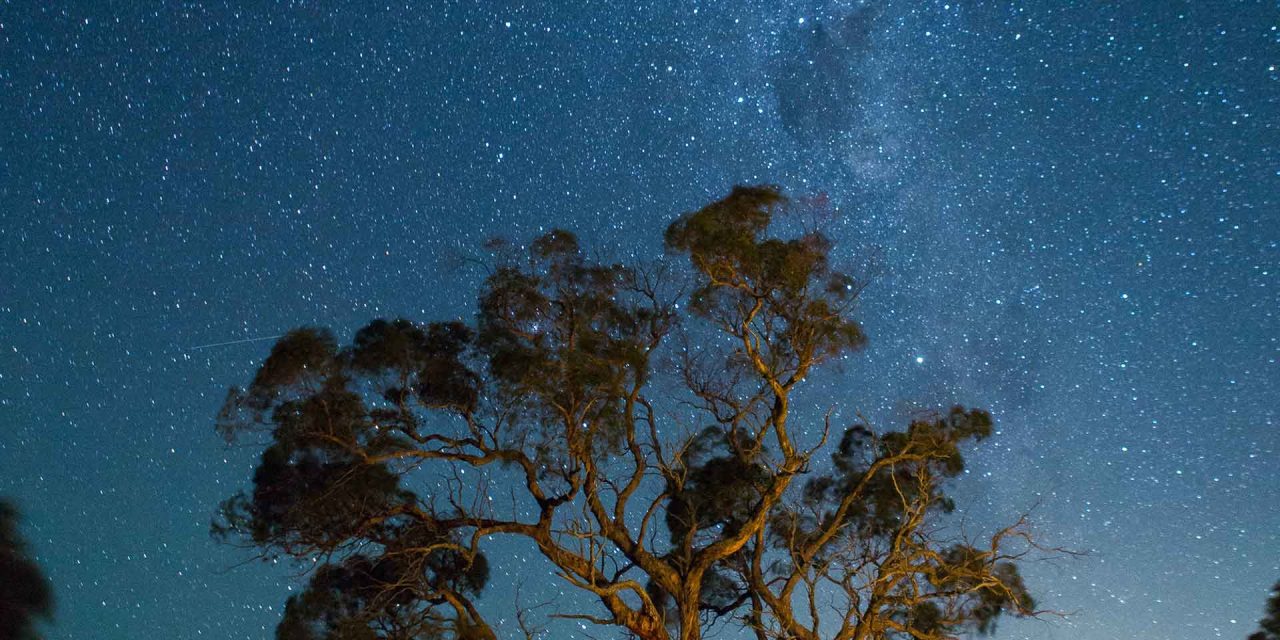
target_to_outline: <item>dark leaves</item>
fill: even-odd
[[[424,576],[418,574],[417,567],[401,558],[373,558],[356,554],[340,564],[324,566],[316,571],[304,592],[289,599],[276,635],[279,640],[371,640],[379,638],[418,640],[445,638],[449,627],[445,619],[423,608],[420,603],[423,596],[436,593]]]
[[[311,383],[323,378],[329,372],[337,352],[336,342],[329,330],[309,327],[292,330],[276,342],[270,354],[257,373],[249,389],[250,406],[256,409],[265,409],[284,390],[295,385]]]
[[[276,636],[282,640],[354,640],[368,638],[419,640],[450,637],[460,638],[483,629],[456,616],[440,606],[452,598],[477,595],[487,582],[489,570],[485,556],[461,553],[450,530],[429,523],[418,523],[398,530],[379,555],[355,553],[339,563],[324,565],[316,571],[303,593],[290,598]]]
[[[1267,600],[1264,617],[1259,622],[1259,631],[1249,636],[1249,640],[1280,640],[1280,581],[1272,589],[1272,596]]]
[[[35,633],[35,624],[38,619],[50,619],[53,609],[53,600],[51,591],[38,565],[28,557],[24,542],[18,532],[18,512],[8,501],[0,500],[0,640],[33,640],[37,637]]]
[[[758,501],[760,488],[769,480],[763,466],[746,462],[735,456],[718,456],[710,459],[691,468],[683,486],[675,491],[666,512],[666,520],[673,544],[678,544],[692,532],[715,530],[719,536],[730,536],[737,533],[750,513],[751,507]]]
[[[667,228],[665,239],[668,250],[687,255],[697,277],[698,287],[691,295],[691,308],[697,314],[731,330],[740,336],[750,333],[761,335],[760,355],[778,370],[803,375],[810,367],[863,346],[866,340],[860,326],[847,315],[851,304],[863,288],[853,276],[832,268],[829,259],[832,243],[821,233],[807,230],[792,238],[770,237],[774,215],[790,203],[775,187],[736,187],[729,196],[694,212],[683,215]]]
[[[383,465],[367,465],[329,455],[319,449],[291,450],[277,443],[266,450],[254,475],[254,488],[250,502],[238,501],[230,505],[238,510],[235,516],[227,518],[228,523],[242,522],[255,543],[287,551],[297,548],[335,549],[352,538],[372,534],[372,521],[406,502],[407,497],[398,491],[399,476]]]
[[[759,237],[769,226],[773,208],[785,203],[786,199],[775,186],[746,187],[737,185],[727,197],[693,213],[683,215],[667,228],[664,237],[667,248],[689,255],[695,268],[712,278],[724,280],[747,267],[761,262]]]
[[[994,632],[997,621],[1001,614],[1028,615],[1034,611],[1035,601],[1029,594],[1016,566],[1012,562],[992,560],[991,554],[966,545],[956,545],[942,555],[942,559],[935,568],[933,582],[939,590],[950,592],[969,592],[974,596],[968,603],[963,622],[972,625],[980,633],[989,634]]]
[[[419,368],[427,354],[427,335],[419,326],[405,319],[388,320],[376,319],[358,331],[354,338],[351,350],[351,365],[356,371],[373,374],[388,372],[411,373]]]
[[[635,272],[620,265],[589,263],[582,258],[573,234],[556,230],[533,241],[528,269],[509,265],[498,269],[487,279],[479,304],[477,345],[487,361],[497,398],[523,408],[522,421],[528,433],[539,437],[539,450],[562,458],[571,451],[601,453],[615,450],[621,434],[621,406],[630,388],[643,382],[647,373],[647,354],[655,335],[660,335],[669,321],[665,312],[635,289]]]
[[[990,434],[992,426],[990,413],[956,406],[943,415],[922,416],[910,422],[906,430],[877,435],[864,425],[854,425],[845,431],[831,457],[831,472],[811,476],[805,483],[801,494],[810,510],[826,514],[820,519],[781,518],[775,522],[774,540],[780,544],[826,524],[836,517],[836,508],[846,496],[862,485],[862,496],[845,512],[843,525],[852,525],[861,535],[871,537],[889,535],[901,523],[906,505],[925,500],[934,511],[949,512],[954,508],[953,502],[941,492],[940,480],[957,476],[965,467],[960,447],[967,442],[981,440]],[[923,487],[917,481],[918,472],[938,479]],[[895,459],[892,465],[882,465],[873,473],[876,463]]]
[[[463,361],[472,346],[473,334],[470,328],[459,322],[444,322],[432,323],[424,327],[403,319],[391,321],[378,319],[358,331],[348,354],[353,373],[380,379],[384,382],[383,395],[387,402],[402,406],[415,396],[425,407],[446,409],[465,414],[474,410],[480,387],[479,378]]]

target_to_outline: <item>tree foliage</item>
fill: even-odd
[[[0,640],[33,640],[39,637],[34,626],[39,619],[49,620],[53,610],[53,597],[44,575],[37,564],[28,557],[25,543],[18,531],[19,516],[15,507],[7,501],[0,499]]]
[[[1280,581],[1273,586],[1271,597],[1267,600],[1264,617],[1259,622],[1259,630],[1249,636],[1248,640],[1280,640]]]
[[[955,536],[940,517],[954,508],[944,488],[964,470],[963,448],[990,435],[993,420],[985,411],[960,407],[918,416],[896,432],[860,421],[833,432],[833,411],[794,402],[806,380],[867,342],[852,311],[865,282],[833,265],[831,239],[788,216],[798,207],[773,187],[737,187],[725,198],[679,218],[665,230],[666,259],[650,265],[626,265],[589,258],[571,232],[555,230],[532,241],[524,255],[495,264],[482,286],[474,323],[374,320],[344,346],[326,329],[300,328],[281,338],[246,390],[232,390],[217,423],[228,438],[261,432],[267,440],[250,489],[225,501],[214,534],[317,566],[305,592],[290,599],[276,637],[292,640],[494,638],[494,630],[475,604],[488,579],[486,544],[500,535],[523,539],[555,567],[559,578],[597,603],[594,608],[553,615],[622,629],[634,638],[692,640],[716,624],[740,625],[758,638],[949,638],[968,629],[989,633],[1001,614],[1033,615],[1035,606],[1013,562],[1034,545],[1021,521],[978,543]]]

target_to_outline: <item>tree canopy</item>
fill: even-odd
[[[1259,630],[1249,636],[1247,640],[1280,640],[1280,581],[1273,586],[1271,597],[1267,600],[1264,617],[1259,622]]]
[[[28,555],[25,542],[18,531],[19,514],[16,508],[10,502],[0,499],[0,640],[33,640],[38,637],[35,627],[36,622],[41,619],[49,620],[54,607],[52,593],[40,568]]]
[[[965,631],[991,632],[1000,616],[1036,613],[1015,561],[1034,546],[1023,520],[976,541],[961,537],[943,515],[955,508],[945,489],[964,469],[963,450],[991,435],[993,417],[981,409],[954,407],[914,416],[895,431],[805,400],[799,390],[815,375],[840,375],[830,363],[858,352],[868,340],[853,312],[866,281],[835,264],[831,239],[793,214],[803,207],[768,186],[735,188],[727,197],[677,218],[664,232],[667,255],[648,264],[624,264],[591,257],[570,231],[554,230],[492,266],[479,292],[475,321],[373,320],[345,344],[326,328],[300,327],[279,340],[247,388],[231,390],[217,425],[230,438],[262,433],[265,445],[249,489],[226,500],[213,527],[215,536],[252,545],[263,554],[315,564],[306,590],[290,598],[276,636],[286,640],[496,638],[487,610],[516,615],[516,603],[485,603],[489,542],[499,537],[522,539],[555,567],[554,579],[585,595],[583,610],[558,611],[550,615],[613,628],[641,640],[696,639],[714,625],[735,625],[759,639],[951,638]]]

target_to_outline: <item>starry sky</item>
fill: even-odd
[[[1280,572],[1280,367],[1280,8],[1270,1],[997,2],[935,1],[479,3],[177,2],[16,2],[0,3],[0,490],[23,508],[26,534],[59,599],[49,638],[269,638],[297,576],[209,540],[208,524],[219,500],[247,485],[257,451],[223,444],[211,426],[227,387],[247,382],[275,336],[297,325],[324,324],[347,336],[372,317],[469,318],[479,275],[464,266],[487,236],[526,238],[552,227],[572,228],[591,244],[638,257],[656,257],[665,224],[744,183],[777,183],[793,194],[825,194],[841,213],[830,230],[847,256],[878,254],[882,273],[860,305],[872,346],[818,384],[818,397],[888,417],[920,403],[965,402],[992,409],[1000,429],[954,489],[967,520],[998,523],[1030,508],[1040,538],[1090,555],[1024,568],[1042,604],[1072,614],[1064,619],[1002,623],[999,638],[1079,640],[1244,638]],[[485,605],[501,612],[506,578]]]

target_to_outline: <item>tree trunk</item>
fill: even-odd
[[[700,609],[701,591],[699,578],[686,581],[677,597],[677,601],[679,620],[679,640],[700,640],[701,636],[700,619]]]

